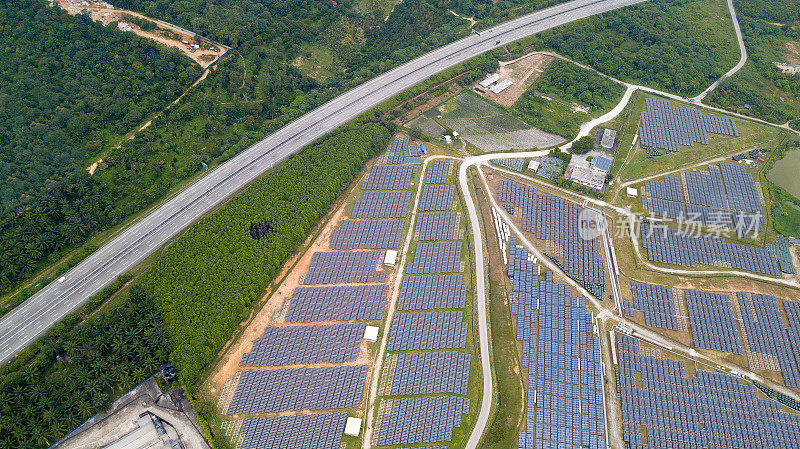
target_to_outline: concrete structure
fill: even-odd
[[[484,80],[483,80],[479,82],[479,85],[484,88],[487,88],[499,80],[501,76],[497,73],[493,73],[488,75],[487,76]]]
[[[363,339],[369,342],[376,342],[378,337],[379,332],[379,328],[376,326],[366,326]]]
[[[608,149],[613,149],[616,141],[617,136],[617,132],[614,130],[606,128],[603,133],[601,140],[601,147]]]
[[[362,423],[362,419],[353,417],[348,417],[346,421],[345,429],[344,431],[345,435],[357,437],[360,433]]]
[[[595,190],[602,190],[607,173],[594,167],[578,166],[573,167],[573,168],[569,179],[576,183]]]
[[[387,249],[384,259],[384,265],[395,266],[397,259],[398,254],[397,250],[393,250],[389,249],[388,251]]]
[[[528,165],[528,169],[535,172],[536,171],[538,170],[540,163],[540,161],[538,160],[533,159],[529,161]]]
[[[514,84],[512,80],[508,79],[506,79],[502,81],[491,87],[490,89],[493,93],[498,94],[500,93],[507,88]]]
[[[627,197],[632,198],[634,198],[638,196],[638,190],[635,188],[631,187],[627,187],[626,190]]]

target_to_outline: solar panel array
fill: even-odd
[[[408,444],[429,442],[448,441],[452,439],[453,429],[461,424],[461,416],[469,411],[469,400],[463,397],[447,396],[440,397],[430,397],[394,399],[390,412],[384,415],[378,438],[378,445]]]
[[[676,202],[683,202],[684,200],[682,185],[681,181],[679,178],[672,176],[665,176],[662,181],[650,181],[645,184],[645,191],[650,197],[664,199]]]
[[[722,178],[724,181],[730,208],[734,210],[751,212],[763,215],[763,211],[759,194],[753,176],[747,172],[743,166],[736,164],[721,163],[720,167]]]
[[[707,115],[695,109],[674,107],[669,101],[655,99],[646,99],[646,109],[641,115],[641,122],[639,128],[640,143],[642,147],[662,149],[669,151],[680,151],[680,145],[692,146],[696,143],[708,144],[708,133],[738,136],[737,124],[731,119]]]
[[[403,164],[404,160],[404,149],[408,147],[409,142],[409,138],[397,135],[394,139],[390,146],[387,150],[387,159],[386,163],[391,164]]]
[[[551,258],[569,275],[597,297],[602,297],[605,287],[604,260],[600,257],[598,238],[588,239],[581,235],[579,228],[579,218],[583,209],[578,205],[553,195],[537,192],[533,187],[501,179],[499,188],[498,201],[512,203],[521,209],[522,226],[524,230],[535,234],[538,239],[555,243],[562,254],[551,254]]]
[[[244,353],[239,366],[269,366],[328,363],[341,363],[354,360],[358,357],[360,344],[364,334],[366,324],[334,324],[328,325],[267,327],[262,338],[254,341],[252,350],[248,353]]]
[[[774,296],[762,294],[750,294],[739,291],[736,295],[742,318],[742,323],[746,337],[748,351],[772,355],[776,357],[786,385],[792,387],[800,386],[800,364],[792,350],[792,346],[789,339],[789,334],[784,326],[778,301]]]
[[[766,223],[757,187],[753,178],[742,166],[724,163],[717,166],[709,166],[707,172],[699,172],[689,171],[684,173],[687,195],[685,205],[683,201],[682,184],[678,178],[669,176],[665,177],[663,182],[651,181],[646,184],[644,193],[652,198],[642,197],[643,206],[655,214],[668,218],[686,220],[701,223],[707,226],[724,227],[736,230],[739,237],[743,237],[752,231],[762,231],[762,225]]]
[[[675,307],[673,296],[671,288],[663,286],[631,281],[632,297],[632,308],[643,312],[647,325],[666,329],[677,330]]]
[[[708,173],[688,171],[684,173],[688,195],[688,202],[715,208],[727,208],[728,206],[720,170],[713,166],[708,166]]]
[[[405,353],[399,354],[391,392],[392,396],[444,393],[451,393],[463,395],[467,394],[471,355],[466,353],[449,351],[443,352]]]
[[[413,261],[407,265],[407,272],[413,274],[448,273],[461,272],[461,256],[462,242],[447,242],[421,242],[417,244]]]
[[[350,216],[353,218],[402,218],[406,217],[408,210],[411,196],[411,192],[405,191],[400,192],[364,192],[362,198],[355,201],[354,209]]]
[[[491,162],[505,168],[518,172],[522,172],[525,167],[525,160],[518,158],[505,158],[501,159],[495,159],[491,160]]]
[[[774,253],[777,259],[781,272],[789,274],[796,274],[788,242],[781,234],[777,235],[776,244],[766,244],[766,249],[771,252]]]
[[[240,449],[289,448],[328,449],[339,449],[347,418],[347,413],[326,413],[322,414],[299,415],[245,418],[240,431],[244,436]]]
[[[363,283],[385,282],[386,272],[376,270],[377,266],[382,260],[380,251],[358,251],[356,252],[318,252],[313,255],[309,270],[304,280],[305,284]]]
[[[787,337],[793,354],[797,362],[796,366],[800,366],[800,302],[790,301],[783,301],[783,303],[789,325],[786,329]],[[792,385],[789,384],[789,379],[787,379],[786,386],[796,387],[800,387],[800,383]]]
[[[358,407],[361,398],[368,366],[363,364],[353,366],[338,366],[318,368],[277,369],[265,370],[243,371],[227,413],[232,414],[351,408]]]
[[[398,248],[400,245],[403,227],[405,220],[395,219],[393,220],[344,220],[341,227],[335,230],[332,237],[330,248],[335,249],[377,249]]]
[[[407,276],[403,277],[397,305],[398,310],[441,309],[461,308],[465,306],[467,286],[463,282],[463,275],[442,275],[440,276]]]
[[[426,169],[425,184],[442,184],[446,183],[450,170],[451,162],[447,160],[436,160]]]
[[[529,369],[525,433],[521,432],[518,440],[520,449],[534,449],[550,447],[578,448],[582,445],[594,449],[605,448],[605,422],[603,404],[602,370],[600,362],[599,340],[594,334],[591,314],[587,313],[584,298],[570,296],[570,289],[568,285],[553,282],[552,272],[548,272],[544,280],[539,280],[539,269],[530,259],[526,252],[515,247],[516,242],[512,235],[509,245],[509,275],[514,281],[514,298],[511,303],[512,313],[517,315],[517,339],[522,341],[523,351],[522,364]]]
[[[419,204],[418,211],[442,211],[451,210],[453,207],[453,201],[455,189],[455,185],[424,185]]]
[[[536,175],[546,179],[551,180],[564,171],[565,165],[564,161],[559,158],[549,156],[545,156],[540,160],[540,164],[537,170]]]
[[[646,196],[642,196],[641,199],[643,207],[657,216],[673,219],[685,219],[687,216],[685,204],[657,198],[650,198]]]
[[[293,293],[285,319],[286,322],[346,321],[355,320],[379,320],[383,315],[389,289],[389,285],[358,285],[351,286],[298,287]]]
[[[733,353],[742,354],[741,346],[730,298],[727,294],[689,289],[685,289],[684,293],[688,308],[689,319],[694,343],[697,347]]]
[[[429,212],[418,214],[416,225],[416,229],[418,234],[418,240],[448,240],[454,238],[456,224],[458,217],[458,213],[454,212]]]
[[[436,312],[408,312],[396,314],[392,321],[387,349],[390,351],[456,348],[462,348],[466,346],[467,323],[463,321],[463,311],[438,311]]]
[[[376,165],[371,170],[367,178],[362,184],[362,190],[405,190],[409,189],[411,178],[417,172],[417,165],[392,165],[388,166],[380,165]]]
[[[647,223],[641,223],[641,232],[643,245],[646,249],[649,261],[688,266],[694,266],[698,264],[713,265],[723,263],[729,265],[733,268],[751,271],[775,276],[779,274],[775,255],[763,249],[741,244],[728,243],[723,239],[714,237],[681,233],[676,230],[663,227],[653,226]]]
[[[748,386],[740,379],[728,374],[699,371],[695,377],[687,378],[683,362],[646,356],[640,353],[638,342],[631,337],[618,335],[619,360],[618,387],[622,410],[623,438],[632,449],[671,448],[702,449],[743,448],[767,448],[771,449],[800,448],[800,415],[782,412],[778,403],[759,399],[754,388]],[[646,432],[646,445],[642,436],[642,426]]]

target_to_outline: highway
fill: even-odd
[[[425,79],[478,55],[514,41],[563,24],[622,7],[638,3],[645,0],[575,0],[530,14],[469,36],[419,57],[363,84],[339,96],[287,125],[210,172],[153,212],[140,220],[67,273],[64,281],[51,283],[0,320],[0,363],[4,363],[65,316],[79,307],[91,296],[141,261],[204,214],[291,154],[364,112]]]

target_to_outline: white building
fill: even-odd
[[[576,183],[595,190],[602,190],[607,173],[594,167],[580,166],[575,166],[572,170],[572,172],[569,179]]]
[[[490,91],[496,94],[498,94],[505,90],[507,88],[514,84],[510,79],[505,79],[490,88]]]
[[[384,260],[384,265],[395,266],[397,259],[398,254],[397,250],[390,250],[392,249],[388,250],[387,249]]]
[[[626,190],[627,197],[634,198],[638,196],[638,190],[635,188],[631,187],[627,187]]]
[[[349,436],[357,437],[360,433],[362,423],[362,419],[353,417],[347,417],[344,433]]]
[[[373,342],[377,341],[379,330],[380,329],[376,326],[366,326],[365,329],[364,335],[363,339],[369,342]]]
[[[500,79],[500,75],[497,73],[493,73],[488,75],[487,76],[483,81],[479,82],[479,85],[484,88],[488,88],[488,87],[496,82]]]

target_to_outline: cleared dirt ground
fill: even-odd
[[[199,49],[195,50],[180,41],[194,42],[194,36],[188,35],[176,27],[169,27],[162,23],[158,23],[158,27],[152,31],[145,31],[133,24],[129,24],[134,28],[130,31],[137,35],[177,49],[204,68],[208,67],[229,49],[220,45],[204,45]],[[106,25],[114,21],[124,21],[124,16],[128,15],[151,21],[152,19],[141,14],[127,10],[107,7],[107,4],[93,1],[69,0],[55,0],[64,10],[73,15],[79,14],[83,11],[87,11],[92,19],[101,22]],[[179,40],[171,39],[165,35],[165,31],[172,34],[181,36]]]
[[[489,91],[484,93],[476,91],[485,98],[504,106],[509,107],[513,105],[533,84],[546,69],[555,58],[551,55],[545,52],[533,52],[511,61],[501,61],[499,66],[498,73],[504,77],[512,80],[514,84],[503,91],[499,94],[495,94]]]

